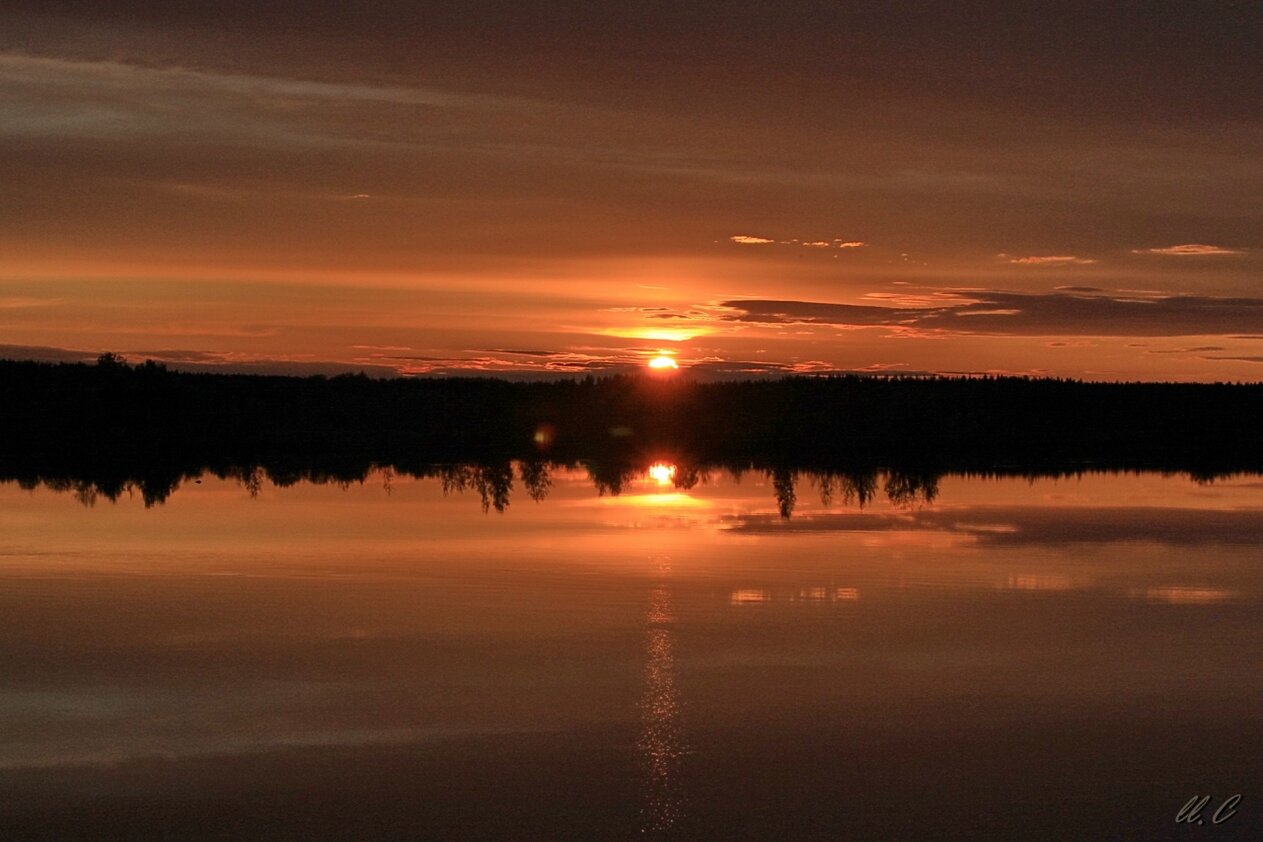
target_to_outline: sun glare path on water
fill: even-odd
[[[657,370],[674,370],[679,368],[678,364],[672,356],[660,355],[649,360],[647,364],[650,368]]]

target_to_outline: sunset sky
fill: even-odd
[[[192,369],[534,376],[638,369],[665,352],[698,377],[826,371],[1032,373],[1100,379],[1260,380],[1263,370],[1263,6],[1255,2],[1167,3],[481,3],[220,2],[198,6],[129,1],[4,4],[0,21],[0,357],[82,360],[108,350]]]

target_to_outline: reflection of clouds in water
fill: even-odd
[[[860,599],[860,590],[853,587],[828,587],[814,586],[778,593],[765,589],[736,589],[729,594],[729,604],[734,606],[766,604],[774,601],[783,602],[806,602],[813,603],[854,602]]]
[[[1232,598],[1235,593],[1223,589],[1208,587],[1175,586],[1149,588],[1131,591],[1131,596],[1153,602],[1194,605],[1218,603]]]
[[[746,605],[763,603],[771,600],[771,592],[766,590],[756,589],[739,589],[732,592],[730,596],[730,603],[734,605]]]
[[[1223,509],[1159,506],[1082,506],[976,505],[960,507],[943,507],[913,512],[892,511],[883,513],[840,512],[800,516],[790,521],[765,514],[732,515],[721,518],[721,528],[730,533],[780,535],[811,532],[841,532],[882,535],[882,542],[918,540],[916,536],[938,535],[964,537],[985,546],[1058,546],[1123,542],[1146,542],[1176,545],[1235,544],[1263,544],[1263,511],[1256,507]]]
[[[1070,577],[1059,575],[1041,574],[1034,573],[1030,574],[1015,574],[1008,576],[1003,588],[1011,590],[1034,591],[1067,591],[1076,588],[1076,583]]]
[[[675,680],[674,640],[670,624],[674,621],[669,588],[659,585],[651,591],[647,613],[647,659],[640,705],[642,728],[638,744],[644,773],[644,799],[641,811],[641,830],[647,834],[659,834],[670,830],[683,816],[683,801],[679,792],[679,774],[681,761],[685,752],[681,725],[679,692]]]

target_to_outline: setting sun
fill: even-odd
[[[648,361],[648,366],[653,369],[662,370],[673,370],[679,368],[678,364],[673,357],[662,355],[653,358]]]

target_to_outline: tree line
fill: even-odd
[[[152,362],[134,366],[106,354],[95,365],[0,361],[0,465],[7,470],[67,475],[75,469],[122,476],[156,466],[194,472],[208,466],[276,463],[418,465],[544,460],[635,466],[659,457],[686,463],[840,471],[886,468],[927,472],[1081,468],[1174,470],[1210,474],[1263,467],[1263,384],[1107,383],[1024,377],[919,378],[840,376],[704,383],[675,378],[626,375],[537,382],[509,382],[492,378],[293,377],[175,372]]]

